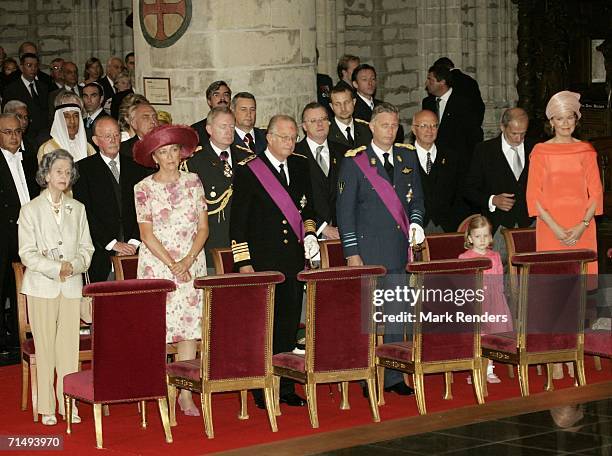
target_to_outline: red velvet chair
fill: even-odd
[[[165,369],[166,363],[165,343],[166,331],[166,293],[176,290],[175,284],[170,280],[152,279],[101,282],[88,285],[83,289],[83,295],[93,297],[93,362],[91,370],[69,374],[64,377],[64,398],[66,406],[67,434],[71,433],[72,399],[93,404],[97,448],[103,448],[102,425],[102,404],[141,402],[142,426],[146,428],[146,410],[145,401],[156,398],[165,432],[166,442],[172,443],[166,399]],[[125,352],[127,346],[131,349],[128,357]]]
[[[467,216],[463,221],[462,220],[458,226],[457,231],[457,232],[464,233],[467,229],[472,218],[477,217],[475,216],[479,216],[482,214],[474,214]]]
[[[326,240],[324,241],[320,241],[319,243],[321,255],[321,268],[340,267],[346,266],[346,261],[340,240]]]
[[[457,259],[460,254],[465,252],[464,241],[464,233],[442,233],[427,235],[424,243],[424,247],[422,251],[422,261],[432,261],[452,259]]]
[[[138,255],[125,255],[123,256],[111,256],[111,259],[115,273],[115,280],[137,279]]]
[[[446,305],[438,300],[424,300],[421,295],[413,308],[415,320],[412,324],[412,341],[381,344],[376,349],[376,361],[378,368],[378,389],[379,405],[384,405],[384,396],[383,381],[385,368],[395,369],[405,373],[412,374],[417,405],[420,414],[426,414],[426,408],[424,386],[424,374],[444,373],[446,390],[444,399],[452,399],[451,386],[452,379],[451,372],[471,370],[475,394],[479,404],[484,403],[484,397],[481,372],[484,362],[481,356],[481,348],[480,325],[473,323],[456,323],[450,326],[448,322],[439,323],[425,320],[421,315],[444,315],[447,310],[453,314],[460,309],[472,315],[481,315],[480,302],[467,303],[461,308],[457,307],[454,300]],[[454,259],[425,262],[415,262],[407,265],[407,272],[417,274],[417,289],[446,290],[477,290],[482,288],[483,270],[491,268],[491,261],[485,257],[474,259]]]
[[[280,377],[286,377],[305,384],[310,420],[313,428],[319,428],[317,409],[316,384],[321,383],[329,383],[342,382],[342,396],[341,409],[348,409],[348,381],[364,380],[367,382],[373,421],[380,421],[375,393],[375,360],[374,353],[375,341],[374,320],[370,317],[373,310],[371,304],[369,310],[364,309],[362,301],[366,299],[370,303],[376,284],[376,278],[385,274],[385,269],[381,266],[363,266],[359,267],[336,267],[300,272],[297,279],[306,282],[307,305],[306,316],[306,339],[305,356],[291,352],[277,354],[273,356],[276,412],[280,414],[279,397]],[[367,316],[367,321],[361,320]]]
[[[31,329],[28,316],[27,307],[27,296],[18,292],[22,285],[25,267],[21,262],[14,262],[12,265],[15,276],[17,295],[19,341],[20,345],[20,356],[22,367],[22,381],[21,410],[25,411],[27,407],[27,397],[29,376],[31,379],[31,393],[33,420],[38,422],[37,395],[37,368],[34,341],[31,335]],[[91,341],[91,335],[81,335],[79,349],[79,368],[83,361],[90,361],[92,358]]]
[[[522,396],[529,396],[528,369],[529,364],[547,364],[547,378],[545,390],[553,390],[552,375],[552,363],[565,362],[575,362],[577,372],[577,380],[580,385],[585,385],[584,360],[584,323],[586,296],[586,268],[588,262],[596,260],[596,253],[589,250],[571,250],[516,254],[510,260],[519,270],[519,295],[515,329],[513,333],[483,335],[482,348],[483,356],[499,362],[517,365]]]
[[[501,231],[507,248],[508,258],[512,258],[514,254],[521,253],[527,253],[536,252],[536,235],[535,228],[515,228],[511,229],[503,227]],[[510,284],[512,292],[516,294],[518,291],[518,268],[510,262],[508,269]]]
[[[232,251],[230,247],[226,248],[215,248],[211,250],[215,271],[217,275],[229,273],[232,273],[234,264]]]
[[[194,287],[204,289],[202,328],[201,359],[174,362],[167,365],[167,382],[171,421],[172,425],[176,425],[175,410],[177,387],[202,394],[201,403],[206,435],[210,438],[214,437],[211,403],[211,393],[263,388],[270,423],[273,433],[277,431],[273,400],[272,341],[275,284],[283,282],[285,278],[280,272],[258,272],[249,274],[225,274],[196,279]],[[249,419],[243,401],[239,419]]]

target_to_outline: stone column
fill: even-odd
[[[151,47],[143,37],[140,22],[139,2],[134,0],[134,37],[137,60],[136,77],[137,91],[142,92],[143,77],[167,77],[171,79],[172,105],[157,107],[171,113],[176,123],[192,123],[205,117],[209,111],[205,96],[206,87],[215,80],[226,80],[233,92],[250,91],[256,96],[258,104],[258,126],[265,126],[272,115],[282,113],[298,116],[306,102],[316,100],[315,63],[315,0],[191,0],[193,10],[189,27],[181,38],[171,46],[163,48]]]

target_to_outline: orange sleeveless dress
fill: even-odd
[[[536,145],[531,152],[526,196],[529,216],[538,216],[536,226],[536,251],[586,249],[597,251],[595,219],[590,223],[575,246],[569,247],[560,242],[549,227],[539,217],[536,201],[547,210],[556,222],[564,228],[571,228],[582,221],[588,207],[595,201],[595,216],[603,213],[603,194],[600,174],[597,163],[597,153],[589,142],[577,142],[566,144],[542,143]],[[597,262],[591,262],[588,266],[588,274],[597,274]]]

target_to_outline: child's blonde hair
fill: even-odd
[[[476,215],[471,217],[468,223],[464,236],[464,248],[469,249],[473,248],[473,243],[469,239],[471,232],[476,229],[481,228],[486,226],[493,236],[492,229],[492,225],[488,218],[484,216],[480,215]],[[492,244],[492,240],[489,246],[489,248]]]

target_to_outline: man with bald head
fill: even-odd
[[[133,188],[136,183],[149,174],[148,170],[135,163],[130,157],[119,154],[121,136],[118,123],[114,118],[107,116],[98,119],[94,125],[93,141],[99,148],[99,153],[90,156],[78,162],[79,178],[73,187],[74,197],[85,205],[91,235],[95,249],[89,272],[91,282],[104,281],[111,278],[111,255],[134,255],[140,243],[139,231],[136,219]]]
[[[529,123],[528,115],[522,108],[510,108],[503,112],[500,124],[501,134],[494,138],[478,144],[475,149],[470,170],[466,179],[465,196],[469,202],[479,207],[482,214],[487,216],[492,222],[494,234],[494,243],[502,253],[502,262],[504,258],[505,248],[499,227],[529,227],[534,220],[528,216],[525,196],[528,176],[529,156],[535,142],[525,138]]]
[[[106,75],[100,79],[100,83],[104,89],[105,99],[108,100],[118,91],[114,87],[114,81],[116,77],[119,73],[125,69],[125,66],[122,59],[118,57],[113,56],[108,59],[106,67]]]
[[[468,214],[460,200],[462,196],[460,188],[457,158],[457,154],[446,146],[437,144],[438,118],[434,112],[427,110],[423,110],[416,113],[413,117],[411,129],[415,137],[415,146],[420,166],[419,168],[424,195],[425,205],[424,233],[455,232],[460,221]]]

